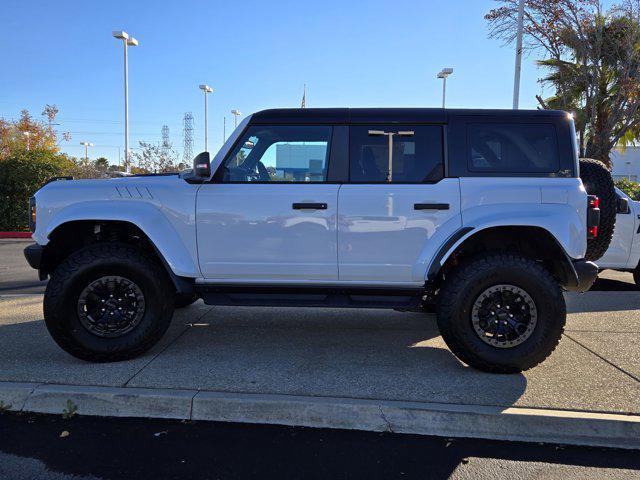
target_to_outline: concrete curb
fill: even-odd
[[[127,417],[143,417],[268,424],[392,432],[455,437],[479,438],[640,449],[640,416],[523,408],[515,407],[506,408],[486,406],[320,397],[159,389],[38,384],[0,382],[0,401],[11,410],[53,414],[62,414],[70,399],[80,415]]]

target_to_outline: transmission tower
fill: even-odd
[[[192,160],[193,146],[193,115],[191,112],[187,112],[184,114],[183,125],[184,144],[183,147],[183,163],[190,164]]]
[[[169,138],[169,128],[167,125],[163,125],[161,130],[162,134],[162,147],[164,151],[169,150],[171,146]]]

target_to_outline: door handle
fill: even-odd
[[[327,208],[327,204],[325,203],[293,203],[291,207],[295,210],[302,210],[306,209],[311,210],[326,210]]]
[[[417,210],[449,210],[450,206],[449,204],[441,203],[418,203],[414,204],[414,209]]]

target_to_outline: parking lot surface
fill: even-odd
[[[599,290],[583,294],[566,294],[569,313],[565,333],[556,351],[542,365],[521,374],[507,375],[486,374],[464,366],[450,353],[439,334],[433,315],[382,310],[216,307],[207,306],[200,302],[176,312],[171,328],[160,343],[148,353],[132,361],[107,364],[91,364],[72,358],[53,343],[42,320],[42,294],[24,293],[41,287],[18,277],[10,268],[10,280],[3,279],[0,297],[0,382],[30,382],[41,384],[124,387],[352,399],[402,401],[509,408],[518,407],[640,415],[640,294],[630,282],[629,274],[605,273]],[[6,286],[12,282],[24,285],[24,289]]]

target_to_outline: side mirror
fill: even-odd
[[[617,213],[620,214],[630,214],[631,212],[629,203],[627,198],[621,197],[619,196],[617,199]]]
[[[210,178],[211,174],[210,156],[209,152],[202,152],[194,158],[193,166],[193,170],[196,177],[201,178]]]

